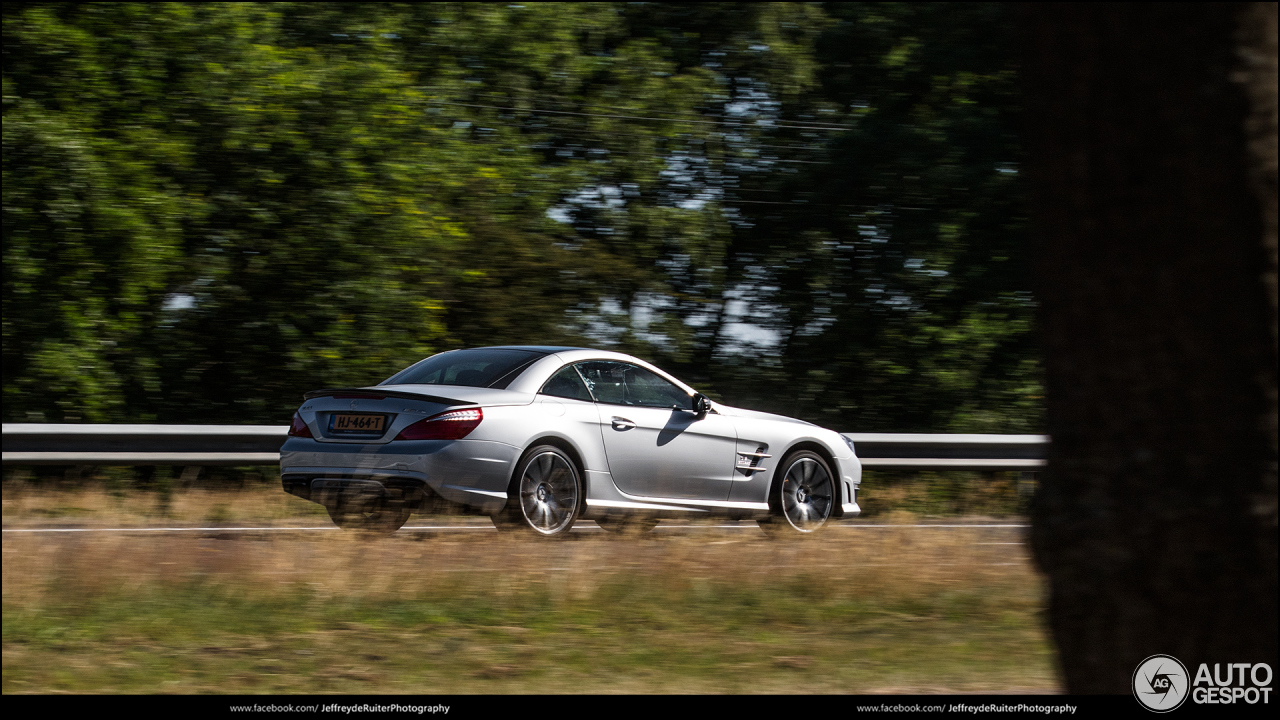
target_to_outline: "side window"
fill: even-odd
[[[541,390],[542,394],[558,397],[581,400],[589,402],[593,399],[573,366],[565,366],[551,377]]]
[[[692,397],[673,384],[650,371],[640,367],[626,363],[607,361],[588,361],[577,366],[586,380],[591,392],[598,402],[634,406],[665,408],[677,407],[684,409],[691,409]]]
[[[625,382],[625,372],[626,364],[608,361],[590,361],[577,364],[577,368],[581,373],[597,402],[616,404],[630,404],[627,400],[627,392]]]
[[[632,367],[627,374],[627,382],[629,395],[633,404],[649,407],[691,409],[692,397],[670,382],[650,371],[639,367]]]

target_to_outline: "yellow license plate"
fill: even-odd
[[[347,414],[335,414],[333,418],[332,431],[342,433],[383,433],[385,425],[386,416],[379,414]]]

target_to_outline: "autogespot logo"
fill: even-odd
[[[1169,655],[1153,655],[1142,662],[1135,671],[1132,680],[1132,689],[1135,696],[1142,705],[1151,711],[1163,713],[1176,709],[1187,699],[1189,680],[1187,670],[1181,662]]]

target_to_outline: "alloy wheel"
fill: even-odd
[[[813,532],[822,526],[830,516],[833,498],[833,483],[829,470],[816,456],[802,455],[789,466],[783,480],[780,495],[782,514],[793,528],[804,533]]]
[[[548,448],[537,451],[525,464],[519,483],[519,502],[524,518],[532,529],[540,534],[550,536],[567,532],[575,519],[580,501],[580,485],[576,470],[570,461],[558,451]]]

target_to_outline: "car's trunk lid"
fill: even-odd
[[[355,388],[331,388],[306,393],[304,405],[299,409],[319,432],[314,434],[315,439],[322,442],[365,444],[380,444],[388,442],[408,425],[453,408],[527,405],[533,401],[534,395],[512,391],[456,386],[418,385],[398,385]]]

